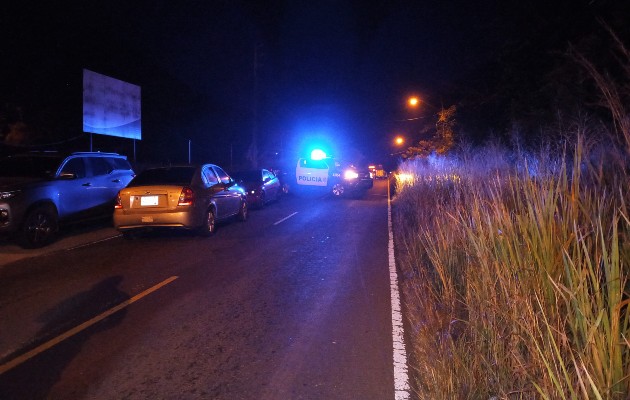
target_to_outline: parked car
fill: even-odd
[[[211,164],[162,167],[149,169],[138,174],[128,186],[119,192],[114,211],[114,227],[127,236],[135,231],[150,228],[181,228],[195,231],[204,236],[211,236],[215,231],[217,222],[235,217],[244,222],[248,215],[247,197],[244,188],[240,186],[219,166]]]
[[[115,153],[85,152],[62,155],[55,152],[39,152],[11,155],[0,159],[0,234],[14,236],[19,244],[27,248],[41,247],[53,241],[58,232],[60,224],[99,217],[111,216],[117,193],[131,181],[135,174],[126,157]]]
[[[256,206],[260,208],[269,202],[273,201],[278,199],[282,193],[282,187],[279,178],[272,172],[266,169],[257,169],[253,170],[239,171],[232,174],[234,179],[245,188],[247,195],[248,203]]]

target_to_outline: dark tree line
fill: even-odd
[[[549,140],[564,133],[563,128],[576,116],[586,114],[604,123],[612,123],[607,105],[602,103],[602,93],[583,61],[588,60],[594,68],[608,78],[610,83],[616,82],[620,90],[628,90],[623,81],[628,79],[628,64],[619,50],[619,44],[630,45],[630,26],[626,23],[630,15],[630,2],[618,1],[601,1],[589,2],[576,1],[572,2],[550,2],[547,13],[529,21],[533,25],[519,34],[509,38],[495,59],[472,73],[448,91],[451,104],[457,104],[458,136],[478,143],[491,137],[510,141],[515,134],[527,141]]]

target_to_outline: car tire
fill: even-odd
[[[341,183],[335,183],[332,188],[332,193],[335,197],[339,197],[343,195],[345,190],[345,188],[343,184]]]
[[[50,205],[43,205],[36,207],[29,211],[25,218],[21,228],[18,234],[17,240],[20,245],[25,248],[37,248],[42,247],[52,242],[56,237],[59,229],[58,222],[58,216],[54,207]]]
[[[198,231],[201,236],[208,237],[213,236],[216,230],[216,218],[214,210],[211,208],[206,211],[204,216],[204,220],[201,226]]]
[[[239,212],[237,216],[238,220],[242,222],[246,221],[248,216],[248,210],[247,201],[243,199],[240,206]]]
[[[290,189],[288,184],[283,184],[282,187],[282,194],[287,195],[290,193]]]

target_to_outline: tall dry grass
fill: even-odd
[[[404,299],[411,326],[411,367],[416,392],[422,399],[531,399],[626,399],[630,394],[630,347],[628,341],[630,314],[627,286],[630,262],[629,177],[624,154],[598,150],[579,140],[565,151],[542,151],[535,156],[510,152],[497,146],[457,157],[408,161],[400,166],[394,203],[395,240],[402,273]]]

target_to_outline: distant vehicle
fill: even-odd
[[[377,165],[374,170],[374,178],[377,179],[386,179],[388,175],[384,168],[383,169],[383,165]]]
[[[151,228],[179,228],[197,231],[202,236],[212,236],[215,232],[217,222],[234,217],[241,221],[246,221],[248,214],[247,196],[245,190],[220,167],[212,164],[163,167],[148,169],[139,174],[127,187],[119,192],[114,212],[114,227],[126,236],[130,236],[135,231]]]
[[[376,165],[370,164],[368,167],[368,169],[370,173],[370,177],[372,178],[376,177],[375,176]]]
[[[249,204],[262,208],[267,203],[278,199],[282,193],[282,186],[278,177],[272,172],[266,169],[258,169],[254,170],[239,171],[232,174],[234,180],[244,187],[247,193],[247,199]]]
[[[88,152],[74,153],[65,156],[54,152],[39,152],[11,155],[0,159],[0,234],[12,235],[22,247],[35,248],[45,246],[54,240],[58,232],[60,224],[99,217],[111,216],[117,193],[131,181],[135,174],[126,157],[115,153]]]

